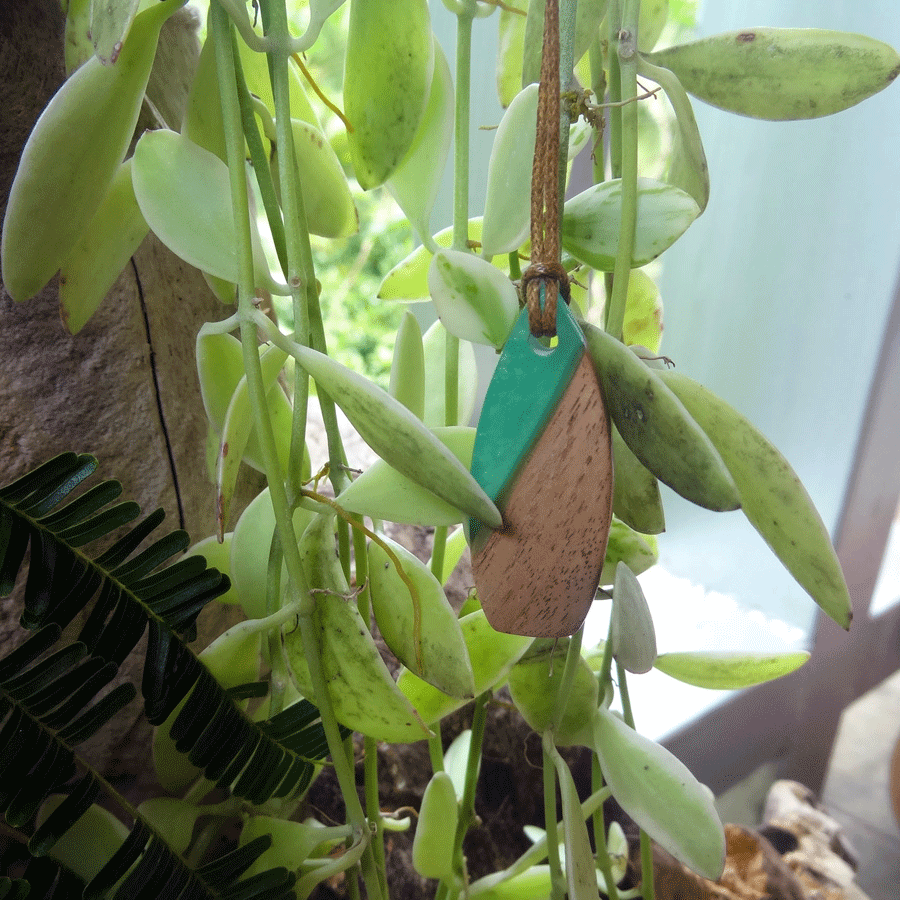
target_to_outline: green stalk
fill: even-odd
[[[313,621],[314,602],[303,572],[282,473],[279,464],[262,381],[252,303],[254,286],[248,194],[244,170],[244,141],[236,83],[230,25],[227,15],[218,3],[213,3],[210,12],[210,23],[216,50],[232,201],[234,209],[239,261],[238,308],[244,362],[255,422],[280,539],[290,577],[299,597],[299,614],[301,634],[315,696],[336,774],[345,800],[348,818],[363,849],[364,870],[370,900],[381,900],[382,894],[369,847],[369,830],[356,792],[354,775],[343,754],[339,729],[325,684]],[[288,234],[288,257],[291,264],[296,238],[291,227]],[[280,6],[282,15],[278,19],[286,33],[287,25],[283,3],[273,2],[272,7]]]
[[[639,5],[635,0],[626,0],[623,4],[621,26],[616,36],[616,52],[609,55],[618,61],[621,106],[618,111],[621,118],[620,144],[621,150],[622,201],[619,240],[613,276],[613,283],[606,320],[606,331],[621,341],[624,321],[628,286],[634,246],[637,212],[637,157],[638,135],[637,82],[637,21]]]
[[[287,263],[287,283],[291,291],[294,325],[293,339],[303,346],[309,345],[309,298],[317,298],[316,282],[302,191],[297,174],[290,110],[289,77],[289,54],[272,50],[269,54],[269,68],[274,98],[276,135],[278,151],[278,174],[281,190],[282,209],[286,228]],[[309,389],[309,378],[304,369],[294,366],[292,428],[288,472],[288,478],[292,499],[300,494],[304,453]],[[285,0],[269,0],[262,5],[263,19],[267,36],[272,36],[277,43],[290,40]]]
[[[490,874],[479,879],[470,886],[469,898],[474,898],[517,876],[522,874],[534,866],[543,862],[547,857],[547,848],[548,840],[546,835],[536,842],[512,864],[504,870]],[[606,786],[591,794],[581,805],[581,812],[585,819],[601,810],[604,802],[611,796],[611,792]]]
[[[567,650],[566,658],[562,677],[559,684],[550,721],[547,730],[551,735],[555,733],[563,717],[571,693],[581,656],[581,650],[583,634],[583,625],[570,639]]]
[[[642,828],[640,834],[640,844],[642,868],[642,883],[641,887],[644,900],[655,900],[654,871],[653,858],[651,840]],[[626,723],[630,728],[635,729],[635,723],[628,690],[626,670],[617,660],[616,666],[619,683],[619,690],[623,708],[623,716]]]
[[[593,829],[595,842],[597,865],[604,877],[608,890],[607,895],[610,900],[619,900],[617,887],[614,881],[611,863],[607,847],[605,823],[601,804],[593,814]],[[592,756],[592,786],[595,792],[604,788],[604,781],[598,758],[595,752]]]
[[[574,65],[574,47],[577,0],[561,0],[560,5],[559,31],[560,45],[560,88],[564,93],[572,82]],[[562,103],[560,107],[560,133],[558,181],[560,210],[562,210],[564,201],[568,158],[568,148],[571,117],[568,104]]]
[[[256,121],[256,112],[257,108],[244,80],[242,64],[236,43],[236,38],[232,35],[238,97],[240,104],[243,132],[250,152],[250,157],[259,188],[276,252],[285,278],[287,278],[287,252],[284,226],[269,163]],[[267,116],[269,111],[260,103]]]
[[[458,424],[459,406],[458,391],[459,369],[459,338],[447,331],[446,335],[445,352],[445,425],[450,426]]]
[[[561,865],[557,819],[556,784],[556,770],[551,753],[552,745],[549,733],[545,733],[542,754],[545,827],[547,843],[547,859],[550,870],[551,882],[551,900],[564,900],[566,879]]]
[[[269,704],[269,718],[273,717],[283,710],[285,692],[290,678],[285,655],[282,651],[282,644],[280,631],[269,633],[267,639],[271,670]],[[276,529],[272,537],[267,567],[266,586],[266,606],[267,618],[278,615],[291,605],[281,608],[281,572],[283,560],[283,553],[279,535]]]
[[[455,83],[454,136],[454,170],[453,249],[464,251],[468,245],[469,171],[470,163],[469,133],[470,123],[471,63],[472,31],[476,8],[471,0],[457,8],[457,37]],[[445,425],[456,425],[458,416],[458,387],[459,339],[447,331],[445,342]],[[435,530],[432,558],[432,571],[436,573],[436,566],[442,566],[447,536],[447,528]]]
[[[388,896],[386,880],[386,864],[384,842],[384,826],[380,807],[377,744],[375,739],[364,736],[364,791],[366,814],[372,834],[371,848],[383,895]],[[358,590],[357,605],[360,614],[367,627],[371,627],[371,594],[369,585],[366,535],[359,529],[354,529],[352,534],[355,566],[355,584]],[[339,517],[338,522],[344,521]]]
[[[591,75],[591,81],[590,88],[597,104],[604,103],[607,85],[603,61],[603,53],[599,30],[589,48],[589,55]],[[605,146],[601,134],[595,142],[593,149],[592,165],[593,183],[598,184],[605,180]]]
[[[435,733],[434,736],[428,739],[428,743],[429,755],[433,773],[440,771],[444,771],[445,765],[441,734],[440,721],[431,726]]]
[[[472,733],[464,781],[463,795],[460,801],[459,812],[453,855],[455,869],[461,883],[466,884],[465,864],[462,849],[464,839],[472,822],[475,818],[474,800],[480,766],[486,720],[486,710],[487,702],[491,695],[489,691],[479,695],[476,699],[473,714]]]
[[[609,27],[608,36],[608,83],[609,103],[610,161],[612,178],[621,177],[621,150],[622,118],[620,60],[617,52],[619,31],[621,27],[621,0],[609,0],[607,19]]]
[[[469,178],[469,147],[472,26],[475,6],[474,2],[469,2],[464,10],[457,11],[457,39],[456,56],[454,150],[454,188],[453,249],[462,251],[467,248],[468,236]]]

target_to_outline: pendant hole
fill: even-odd
[[[536,354],[543,356],[550,356],[559,345],[559,338],[558,334],[551,337],[545,337],[537,338],[529,332],[528,337],[528,341],[531,348]]]

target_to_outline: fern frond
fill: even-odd
[[[328,749],[317,708],[304,699],[268,722],[252,722],[234,700],[260,694],[260,684],[225,691],[184,643],[203,605],[228,589],[228,579],[197,556],[165,567],[171,556],[187,548],[188,536],[179,530],[136,552],[163,519],[162,510],[149,515],[94,558],[82,551],[84,546],[139,517],[137,504],[108,505],[122,492],[117,482],[106,481],[61,505],[98,466],[94,457],[65,453],[0,490],[0,590],[10,593],[30,547],[22,624],[35,633],[0,661],[0,809],[14,828],[28,823],[50,794],[70,785],[69,793],[34,832],[27,847],[37,858],[50,851],[101,795],[115,793],[91,767],[72,784],[78,768],[74,747],[103,728],[137,693],[132,684],[122,684],[95,699],[113,680],[122,662],[149,626],[149,637],[141,688],[149,721],[158,726],[184,701],[171,729],[177,746],[218,785],[256,804],[304,790]],[[267,847],[267,838],[247,845],[195,871],[134,811],[135,826],[121,847],[86,887],[84,897],[146,898],[289,898],[295,875],[279,868],[239,880]],[[32,878],[0,881],[0,892],[16,897],[30,879],[33,896],[59,896],[57,870],[35,863]],[[94,600],[93,606],[73,644],[57,647],[63,629]]]
[[[301,791],[310,783],[316,762],[328,753],[322,728],[307,708],[286,710],[288,724],[298,715],[304,724],[287,726],[287,738],[246,716],[230,693],[219,685],[185,643],[203,606],[229,588],[229,580],[198,555],[164,567],[164,563],[190,546],[187,533],[179,530],[161,538],[139,552],[134,552],[163,520],[162,510],[145,518],[94,559],[80,548],[139,516],[138,507],[127,503],[104,509],[122,490],[117,482],[106,481],[60,506],[98,466],[94,457],[67,452],[0,490],[0,584],[11,590],[30,542],[31,551],[21,624],[26,628],[65,627],[96,597],[96,601],[77,638],[78,651],[96,660],[78,676],[92,684],[107,671],[95,661],[118,668],[149,627],[149,636],[141,687],[147,718],[152,725],[161,725],[187,696],[172,732],[179,749],[213,781],[255,804]],[[97,709],[66,726],[65,739],[83,739],[106,709],[102,700]]]

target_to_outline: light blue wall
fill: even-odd
[[[729,115],[694,101],[709,161],[713,189],[708,210],[665,256],[661,284],[666,311],[663,349],[688,374],[703,382],[743,412],[779,447],[798,472],[831,530],[836,525],[900,258],[900,85],[895,84],[879,95],[837,116],[797,124],[764,122]],[[665,498],[669,531],[660,541],[662,562],[669,571],[720,592],[737,596],[741,604],[808,628],[816,609],[739,513],[716,515],[698,510],[667,491]],[[763,25],[830,28],[866,33],[900,47],[900,3],[888,0],[707,0],[700,12],[699,34]],[[476,127],[497,124],[501,115],[494,86],[497,16],[473,23],[471,216],[481,214],[492,134]],[[430,0],[434,28],[451,62],[455,54],[455,19],[438,0]],[[449,170],[433,218],[434,231],[450,223],[452,202]],[[493,354],[482,359],[486,379]],[[415,310],[429,316],[430,304]]]
[[[706,213],[665,256],[662,285],[667,320],[663,348],[682,368],[740,409],[779,447],[798,472],[831,530],[836,526],[900,259],[900,85],[838,115],[808,122],[772,123],[736,117],[694,102],[712,176],[712,196]],[[662,561],[669,570],[720,591],[737,594],[741,602],[801,625],[810,623],[815,607],[785,573],[739,513],[713,517],[669,495],[666,504],[670,533],[661,541]],[[824,27],[866,33],[900,47],[900,3],[853,0],[825,3],[808,0],[708,1],[700,12],[701,35],[756,25]]]

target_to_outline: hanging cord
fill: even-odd
[[[556,336],[556,312],[559,293],[569,302],[569,278],[560,262],[559,183],[560,114],[560,48],[558,0],[546,0],[540,83],[537,116],[537,128],[531,192],[531,265],[523,272],[521,282],[529,312],[530,331],[535,337]]]

